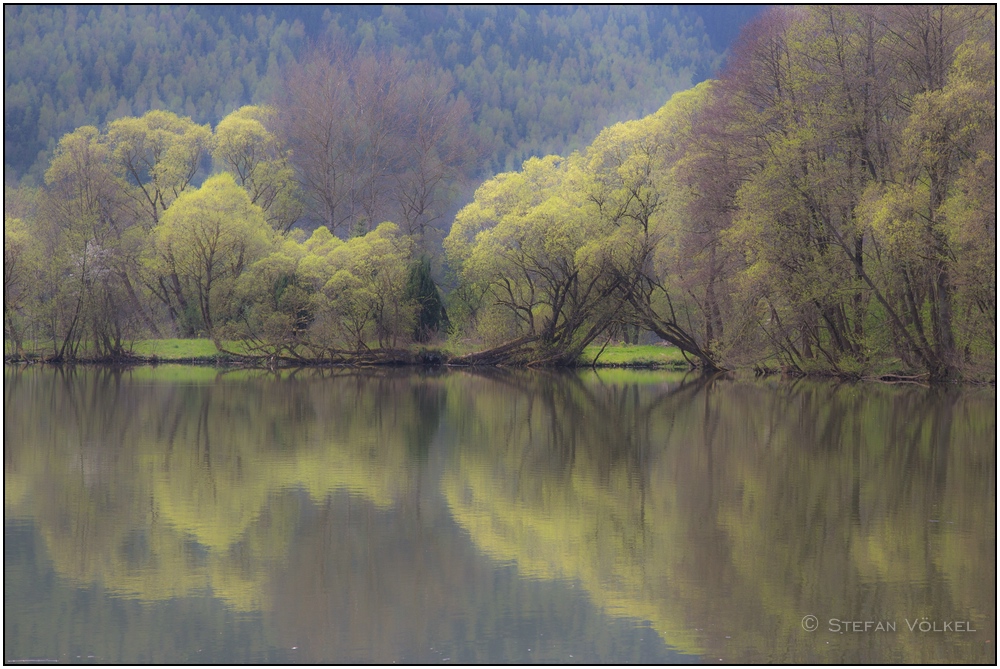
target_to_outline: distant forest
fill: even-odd
[[[244,105],[273,103],[281,93],[284,73],[318,47],[387,52],[404,61],[435,70],[470,105],[477,142],[488,148],[480,163],[482,176],[517,168],[527,157],[582,149],[606,125],[655,112],[671,95],[716,74],[730,41],[761,7],[657,6],[600,7],[536,6],[384,6],[98,6],[8,5],[4,7],[5,57],[4,122],[5,179],[40,184],[59,138],[83,125],[100,125],[160,108],[211,126]]]

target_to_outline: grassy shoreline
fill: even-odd
[[[135,341],[130,355],[120,358],[110,359],[93,356],[80,356],[73,363],[78,364],[116,364],[139,365],[172,364],[253,366],[270,366],[276,364],[281,366],[360,365],[406,365],[448,364],[449,359],[470,352],[465,346],[453,347],[414,347],[365,356],[357,360],[300,362],[284,360],[270,361],[264,356],[241,352],[242,346],[237,342],[226,342],[225,349],[235,354],[219,352],[210,339],[152,339]],[[691,368],[678,348],[661,345],[622,345],[608,345],[603,349],[599,346],[588,346],[576,367],[668,369],[686,370]],[[4,362],[48,362],[43,354],[28,351],[22,356],[13,356],[5,348]]]
[[[153,366],[165,364],[259,369],[321,367],[450,366],[467,367],[471,365],[450,361],[474,351],[475,347],[465,343],[435,347],[417,346],[393,350],[378,350],[361,354],[345,353],[342,358],[310,361],[271,357],[240,352],[245,350],[239,342],[224,342],[225,353],[218,351],[212,341],[207,339],[161,339],[134,341],[130,355],[113,359],[82,356],[73,361],[53,362],[38,351],[25,351],[23,357],[12,355],[5,341],[4,364],[33,363],[121,366]],[[640,345],[619,344],[604,346],[588,346],[573,368],[685,371],[695,369],[676,347],[665,345]],[[744,371],[759,376],[785,376],[930,385],[927,375],[907,371],[895,364],[861,374],[818,369],[800,373],[765,367]],[[955,378],[956,382],[978,385],[995,385],[996,377]]]

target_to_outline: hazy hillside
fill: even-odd
[[[154,109],[168,109],[200,123],[214,123],[243,104],[267,102],[278,93],[285,67],[300,60],[311,47],[327,44],[401,54],[407,59],[427,62],[453,77],[455,90],[470,100],[479,136],[494,148],[483,173],[517,167],[527,156],[582,147],[609,123],[652,113],[672,94],[714,74],[721,61],[721,53],[740,27],[756,10],[751,7],[455,7],[427,6],[386,7],[98,6],[9,6],[5,7],[4,163],[8,176],[40,178],[60,136],[84,124],[99,124]]]

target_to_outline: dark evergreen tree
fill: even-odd
[[[436,332],[447,329],[449,325],[446,311],[439,291],[431,276],[431,265],[428,256],[420,256],[411,266],[406,289],[405,298],[414,302],[417,306],[413,337],[415,341],[423,343],[429,341]]]

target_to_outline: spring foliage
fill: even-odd
[[[982,7],[823,7],[772,8],[745,28],[721,77],[674,95],[653,115],[608,126],[587,146],[566,156],[535,157],[482,183],[443,238],[444,262],[417,260],[437,247],[427,231],[441,228],[447,203],[469,176],[471,156],[461,149],[471,107],[442,74],[393,54],[358,51],[315,52],[289,79],[290,114],[266,106],[240,107],[213,128],[162,110],[71,131],[54,147],[44,190],[10,189],[5,201],[5,335],[16,347],[29,340],[62,360],[87,353],[120,356],[141,333],[238,339],[255,352],[304,360],[364,354],[443,336],[444,311],[428,268],[445,266],[450,333],[486,349],[462,358],[466,362],[571,365],[587,346],[646,331],[677,347],[692,363],[707,369],[739,367],[859,376],[991,377],[996,361],[996,196],[995,11]]]
[[[981,8],[955,7],[878,9],[821,7],[771,10],[746,28],[722,79],[674,96],[656,115],[607,128],[583,153],[527,161],[520,172],[501,174],[480,187],[474,202],[459,213],[445,248],[467,283],[484,287],[485,300],[473,328],[486,339],[524,338],[534,347],[574,351],[552,328],[569,327],[583,340],[618,321],[648,329],[708,366],[733,365],[850,375],[882,374],[889,370],[939,379],[992,372],[996,351],[995,76],[995,15]],[[586,296],[587,316],[578,319],[577,290],[601,286]]]

